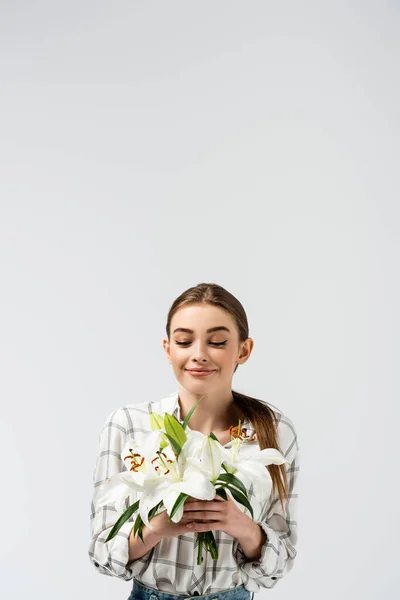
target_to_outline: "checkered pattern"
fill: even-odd
[[[163,539],[139,559],[128,564],[129,552],[128,539],[136,515],[123,525],[116,536],[105,545],[104,541],[119,515],[113,506],[97,502],[99,488],[107,479],[127,468],[121,459],[121,453],[126,441],[133,437],[139,444],[151,430],[149,419],[149,412],[174,414],[182,423],[179,410],[178,391],[156,402],[125,405],[115,410],[108,416],[100,434],[97,458],[93,473],[93,493],[91,505],[89,558],[99,573],[120,578],[127,581],[134,579],[150,587],[175,594],[208,594],[236,587],[242,584],[249,591],[256,592],[263,588],[271,588],[292,569],[297,552],[297,528],[299,455],[297,435],[294,425],[279,409],[267,402],[278,418],[278,441],[283,454],[291,464],[287,468],[289,495],[282,512],[278,494],[265,494],[265,482],[256,479],[247,491],[254,513],[254,521],[260,525],[267,535],[259,561],[249,561],[244,554],[237,539],[220,531],[214,531],[219,550],[219,558],[215,562],[204,548],[202,565],[197,565],[197,551],[194,532]],[[251,423],[246,419],[242,426],[247,426],[250,436],[253,430]],[[238,505],[241,510],[248,512],[244,507]]]

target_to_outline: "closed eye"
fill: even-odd
[[[210,342],[209,341],[210,345],[217,346],[224,346],[227,342],[227,340],[226,340],[222,342]],[[182,346],[186,346],[192,342],[187,341],[183,342],[176,341],[175,343],[178,345]]]

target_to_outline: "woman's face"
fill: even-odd
[[[249,337],[246,342],[239,342],[238,330],[235,322],[229,313],[218,307],[206,304],[198,304],[181,308],[174,315],[171,321],[170,344],[166,338],[163,341],[165,351],[172,365],[175,376],[181,385],[194,393],[200,393],[204,390],[208,390],[224,387],[231,384],[232,377],[236,364],[246,362],[249,353],[247,348],[250,342],[250,352],[252,343]],[[203,377],[191,374],[190,369],[206,369],[209,373]],[[241,358],[241,351],[244,345],[245,356]]]

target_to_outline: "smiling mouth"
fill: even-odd
[[[187,372],[193,376],[202,377],[203,377],[207,376],[216,372],[216,370],[196,370],[186,369]]]

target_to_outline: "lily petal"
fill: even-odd
[[[201,445],[206,436],[200,432],[196,430],[190,430],[186,432],[187,438],[186,442],[183,445],[179,457],[185,460],[190,457],[198,456]]]
[[[273,448],[267,448],[258,452],[260,461],[262,460],[265,465],[272,464],[276,465],[280,465],[285,463],[290,464],[285,458],[277,449]]]
[[[173,484],[173,489],[184,493],[201,500],[213,500],[215,496],[215,487],[206,476],[198,472],[189,476],[185,476],[185,480]]]
[[[165,477],[160,477],[158,480],[153,482],[147,481],[146,486],[141,497],[139,505],[139,513],[145,525],[150,529],[153,529],[148,519],[148,514],[151,509],[164,499],[167,491],[171,484],[169,480]]]
[[[173,489],[169,492],[168,492],[164,499],[164,506],[166,507],[168,515],[170,516],[171,512],[176,501],[178,497],[181,492],[180,492],[175,489]],[[183,515],[184,508],[184,504],[181,505],[176,512],[172,518],[172,521],[176,523],[180,521]]]
[[[130,472],[122,472],[115,475],[110,479],[106,480],[98,489],[97,494],[98,494],[97,501],[100,504],[108,503],[115,506],[119,510],[116,506],[120,507],[124,503],[126,498],[135,498],[138,492],[141,492],[143,488],[135,483],[132,479]]]

